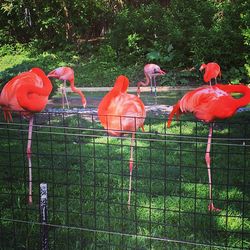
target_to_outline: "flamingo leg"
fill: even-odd
[[[8,123],[13,121],[12,116],[10,110],[4,110],[4,118],[7,122]]]
[[[213,129],[213,124],[211,124],[209,130],[208,140],[207,145],[205,157],[206,162],[208,171],[209,187],[209,201],[208,210],[211,211],[220,211],[220,209],[216,208],[213,203],[212,190],[212,185],[211,168],[211,160],[210,155],[211,145]]]
[[[28,139],[27,148],[27,157],[28,161],[29,177],[29,196],[28,201],[31,206],[32,203],[32,166],[31,155],[32,155],[31,151],[32,137],[33,121],[33,116],[32,116],[29,121]]]
[[[66,92],[66,81],[65,79],[63,84],[62,91],[62,98],[63,110],[64,108],[64,98],[65,96],[66,103],[69,110],[69,104]]]
[[[8,115],[7,111],[4,111],[4,119],[8,122],[9,122],[8,119]]]
[[[129,186],[128,201],[128,209],[130,209],[131,194],[132,186],[132,179],[133,163],[133,151],[135,136],[135,134],[133,133],[131,138],[130,151],[130,155],[129,168],[130,172],[129,181]]]
[[[150,83],[151,91],[151,95],[153,93],[153,89],[152,76],[150,76]]]
[[[153,77],[154,81],[154,95],[157,96],[156,91],[156,76]]]
[[[64,89],[63,85],[61,89],[62,93],[62,106],[64,110],[64,105],[65,107],[64,102]]]
[[[66,80],[64,80],[64,93],[67,105],[67,106],[69,110],[69,104],[66,92]]]

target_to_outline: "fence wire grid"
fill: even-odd
[[[48,187],[48,220],[47,224],[49,249],[213,249],[250,249],[250,128],[249,115],[239,119],[217,122],[213,126],[213,137],[211,151],[211,169],[213,185],[213,197],[215,205],[220,208],[220,212],[208,212],[209,195],[208,178],[205,155],[209,125],[193,120],[174,121],[169,129],[166,125],[167,117],[148,117],[145,121],[145,132],[138,130],[135,137],[131,201],[130,210],[127,203],[128,198],[130,147],[131,134],[118,137],[109,136],[100,124],[95,113],[44,112],[34,115],[32,146],[33,204],[28,206],[28,164],[26,154],[28,131],[28,122],[18,114],[13,116],[13,122],[6,124],[0,111],[0,181],[0,249],[41,249],[42,225],[39,210],[39,183],[46,183]]]

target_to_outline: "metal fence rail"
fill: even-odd
[[[250,127],[249,116],[215,124],[211,152],[212,161],[211,166],[213,183],[214,201],[221,211],[216,213],[208,211],[209,192],[207,170],[204,158],[207,143],[208,125],[201,122],[186,120],[173,122],[171,128],[166,128],[166,117],[148,117],[145,122],[145,132],[140,131],[136,133],[132,192],[130,210],[127,205],[129,176],[130,136],[109,137],[98,121],[96,114],[74,113],[45,113],[35,114],[32,145],[33,191],[33,204],[28,206],[28,166],[26,153],[28,122],[19,115],[13,115],[13,123],[6,123],[0,112],[0,246],[4,249],[42,249],[42,234],[41,229],[45,224],[41,222],[39,211],[40,183],[47,183],[48,191],[48,241],[49,249],[250,249]],[[240,113],[238,118],[245,115]]]

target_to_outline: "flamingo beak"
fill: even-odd
[[[52,71],[46,75],[48,76],[46,77],[52,77],[56,78],[59,76],[57,74],[54,70]]]
[[[86,108],[86,104],[87,104],[85,97],[83,100],[82,98],[82,104],[84,108]]]
[[[166,73],[166,72],[162,70],[161,69],[159,73],[162,75],[165,75]]]
[[[201,65],[199,69],[199,71],[205,70],[203,69],[205,68],[204,65]]]

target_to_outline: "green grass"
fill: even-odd
[[[41,67],[46,73],[60,66],[69,66],[73,68],[75,72],[75,84],[80,87],[111,86],[113,85],[114,81],[118,75],[123,74],[129,78],[131,82],[131,86],[135,86],[136,82],[141,80],[144,78],[143,71],[143,63],[137,65],[123,66],[114,60],[110,61],[105,55],[95,51],[94,54],[80,54],[76,51],[47,51],[43,52],[27,47],[22,47],[13,51],[10,49],[4,54],[0,49],[0,74],[1,84],[4,84],[14,76],[21,72],[26,71],[34,67]],[[61,83],[62,82],[57,80],[53,80],[54,87],[56,90]]]
[[[207,212],[208,200],[207,170],[204,159],[208,130],[208,125],[185,121],[173,122],[171,128],[166,130],[164,119],[148,118],[145,125],[145,133],[138,134],[134,151],[133,187],[130,211],[127,207],[129,173],[128,168],[130,153],[130,137],[116,138],[106,137],[104,132],[91,130],[100,128],[100,124],[80,115],[79,121],[76,115],[65,117],[61,115],[52,116],[49,124],[47,116],[39,114],[37,118],[32,146],[34,204],[30,208],[27,204],[27,162],[25,154],[27,135],[27,122],[14,117],[16,122],[23,122],[19,125],[9,124],[1,125],[4,129],[0,130],[1,145],[0,164],[0,215],[2,219],[15,219],[32,222],[31,224],[17,223],[1,220],[0,231],[3,235],[1,245],[8,249],[39,249],[40,227],[32,223],[39,222],[38,204],[39,200],[39,183],[47,181],[49,190],[49,223],[74,228],[49,227],[49,241],[52,249],[140,249],[175,249],[210,249],[209,247],[178,244],[175,240],[185,241],[222,246],[213,248],[219,250],[223,246],[249,249],[250,245],[249,237],[250,229],[250,205],[249,182],[250,153],[248,141],[244,141],[248,147],[243,146],[242,139],[250,137],[249,121],[249,114],[239,114],[230,120],[230,124],[222,123],[215,125],[212,152],[212,168],[215,205],[223,210],[217,214]],[[144,237],[123,236],[105,233],[100,230],[133,235],[140,235]],[[174,242],[167,243],[157,240],[150,240],[146,237],[167,238]],[[80,228],[97,230],[100,232],[81,231]],[[74,127],[86,128],[90,130],[78,129],[74,130]],[[239,138],[232,142],[227,138]]]
[[[19,45],[13,46],[3,46],[0,50],[0,88],[12,78],[21,72],[29,70],[33,67],[40,67],[47,73],[56,68],[62,66],[68,66],[73,68],[75,72],[75,85],[78,87],[98,87],[113,86],[115,79],[122,74],[127,76],[130,81],[130,86],[137,86],[137,82],[145,80],[143,69],[144,65],[150,62],[139,60],[137,64],[123,65],[115,55],[109,55],[106,50],[98,49],[94,47],[91,51],[81,52],[81,53],[76,50],[65,49],[65,51],[58,51],[54,50],[46,51],[40,51],[35,49],[29,45]],[[201,76],[198,72],[190,72],[187,70],[183,70],[179,72],[172,69],[165,69],[169,72],[164,76],[162,76],[157,79],[157,85],[167,86],[184,85],[194,83],[194,79],[202,81]],[[54,86],[53,93],[57,90],[61,83],[59,80],[53,79],[52,81]]]

